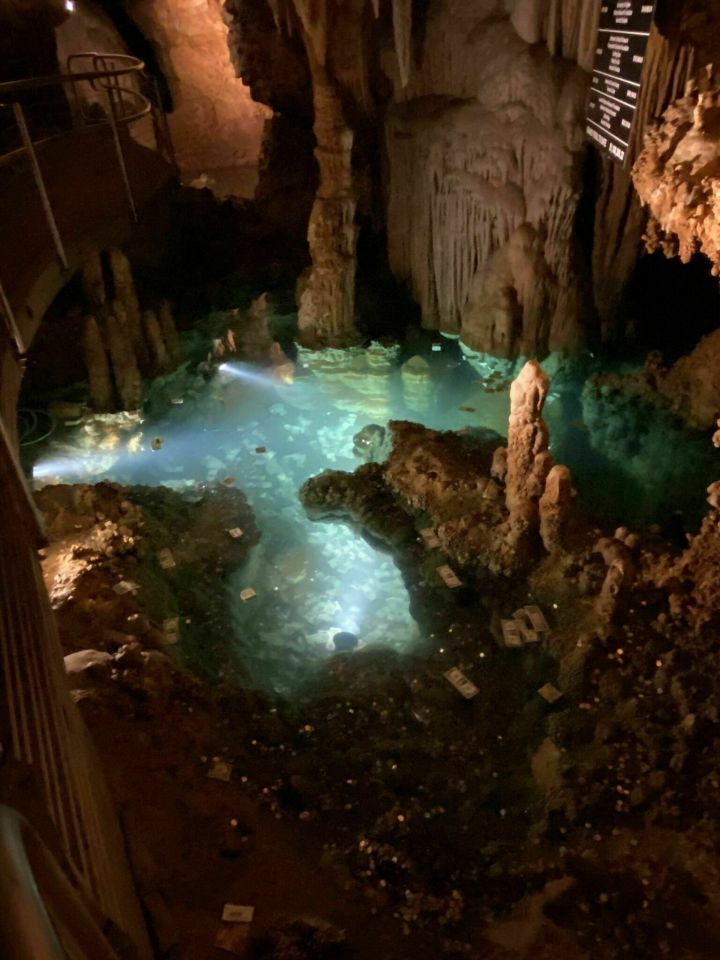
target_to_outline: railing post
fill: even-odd
[[[14,113],[21,135],[24,147],[30,158],[36,185],[40,194],[43,207],[48,225],[53,238],[58,256],[64,270],[68,270],[68,262],[66,254],[49,199],[35,149],[28,129],[22,106],[16,102],[12,104]]]
[[[24,341],[16,320],[13,310],[0,280],[0,307],[4,315],[8,332],[13,340],[19,354],[23,354],[27,352],[27,347]]]
[[[138,221],[137,213],[124,156],[118,128],[115,107],[115,103],[112,85],[108,85],[106,89],[112,129],[116,152],[132,216],[134,222]]]

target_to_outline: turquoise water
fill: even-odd
[[[231,640],[253,685],[286,694],[332,652],[332,635],[339,630],[357,634],[361,647],[376,646],[402,651],[423,649],[422,631],[410,614],[408,592],[396,564],[346,524],[310,522],[298,500],[297,491],[307,478],[327,469],[353,471],[360,463],[353,451],[353,438],[364,425],[408,418],[437,429],[485,428],[505,434],[509,405],[508,386],[512,371],[505,365],[463,358],[455,341],[428,337],[415,344],[415,359],[404,376],[400,366],[408,358],[397,347],[306,357],[312,368],[299,364],[292,383],[277,379],[268,371],[243,363],[227,362],[207,380],[187,367],[153,384],[143,416],[91,417],[76,427],[62,427],[33,449],[32,477],[36,487],[55,482],[96,482],[106,478],[123,484],[163,485],[180,490],[233,477],[255,513],[262,540],[227,584],[234,634]],[[644,523],[663,521],[680,509],[689,517],[701,507],[704,489],[716,465],[707,437],[680,429],[673,420],[653,413],[593,434],[583,420],[583,370],[563,368],[555,378],[545,411],[553,438],[553,453],[572,468],[582,504],[607,522]],[[593,418],[612,427],[613,412],[593,409]],[[250,587],[258,596],[244,603],[239,594]]]

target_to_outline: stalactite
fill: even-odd
[[[372,0],[373,10],[375,18],[379,18],[380,12],[380,0]]]
[[[474,348],[514,356],[517,352],[542,353],[563,334],[576,341],[580,298],[573,300],[569,292],[576,284],[570,265],[572,231],[579,193],[578,156],[567,147],[584,99],[585,81],[579,70],[565,65],[565,81],[560,100],[553,79],[554,68],[548,53],[531,52],[507,24],[490,27],[486,45],[472,53],[486,60],[488,76],[497,65],[495,48],[513,52],[514,74],[500,80],[501,71],[494,70],[491,108],[474,99],[462,104],[452,101],[439,110],[439,99],[424,100],[424,93],[432,84],[422,68],[411,84],[423,93],[417,104],[395,106],[387,113],[386,130],[390,172],[388,224],[390,262],[395,273],[407,279],[422,309],[424,324],[452,332],[460,330],[464,341]],[[468,75],[456,57],[457,87],[451,91],[458,97]],[[430,50],[439,45],[450,56],[439,31],[429,35]],[[512,122],[504,121],[504,105],[512,104]],[[561,310],[570,304],[576,308],[569,320]]]
[[[110,412],[114,409],[113,388],[107,354],[102,339],[96,317],[89,315],[85,318],[83,342],[85,362],[88,374],[90,398],[93,409],[101,413]]]
[[[406,88],[409,81],[411,62],[412,42],[412,0],[393,0],[393,26],[395,46],[401,84]]]
[[[554,55],[573,60],[585,70],[591,71],[594,57],[596,30],[601,5],[599,0],[548,0],[543,29],[543,36],[550,52]]]
[[[115,384],[121,399],[123,410],[134,410],[139,409],[142,403],[142,383],[136,360],[132,342],[128,332],[113,314],[109,312],[105,321],[105,328]]]
[[[303,27],[304,35],[309,56],[321,67],[325,67],[326,63],[328,34],[328,0],[293,0],[298,17]]]
[[[162,302],[159,309],[158,316],[160,326],[171,366],[173,368],[177,367],[182,360],[182,349],[174,319],[171,304],[167,300]]]
[[[163,338],[159,322],[154,310],[147,309],[143,312],[142,317],[143,327],[146,340],[149,346],[154,369],[155,372],[161,374],[166,373],[171,369],[171,365]]]

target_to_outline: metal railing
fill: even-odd
[[[116,814],[84,723],[68,689],[57,625],[38,560],[37,548],[45,543],[44,531],[18,463],[13,445],[0,415],[0,540],[0,734],[3,748],[0,760],[19,764],[28,776],[32,795],[38,799],[64,858],[65,873],[80,899],[126,934],[137,947],[137,956],[145,958],[150,954]],[[6,824],[0,823],[0,959],[5,960],[44,960],[57,954],[13,951],[3,939],[19,924],[27,924],[38,915],[36,886],[27,873],[14,868],[19,885],[7,878],[7,847],[12,837]],[[104,952],[66,952],[74,960],[90,960],[112,956]],[[77,913],[66,897],[54,906]],[[22,828],[26,839],[32,835]]]
[[[118,956],[103,933],[98,921],[78,890],[71,884],[63,870],[38,834],[16,810],[0,804],[0,956],[20,960],[118,960]]]
[[[30,161],[34,182],[42,204],[44,215],[62,270],[68,271],[69,261],[49,196],[38,155],[38,148],[54,140],[71,135],[83,129],[103,124],[110,127],[119,171],[133,222],[138,220],[137,207],[127,168],[124,139],[127,128],[147,117],[151,118],[156,149],[175,170],[176,162],[169,128],[156,79],[146,74],[144,62],[130,55],[91,52],[74,54],[67,58],[67,73],[0,83],[0,107],[11,107],[20,137],[21,146],[0,156],[0,165],[12,163],[25,155]],[[68,87],[73,125],[70,131],[34,139],[31,133],[23,101],[26,94],[58,86]],[[28,350],[13,311],[12,306],[0,279],[0,311],[4,317],[7,330],[21,356]]]

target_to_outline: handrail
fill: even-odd
[[[68,63],[73,59],[84,57],[97,57],[108,56],[114,59],[125,59],[133,62],[130,65],[119,69],[100,72],[96,70],[80,73],[63,73],[0,83],[0,101],[4,94],[14,94],[45,87],[70,83],[77,81],[90,81],[98,79],[118,77],[134,73],[143,73],[145,69],[145,63],[137,58],[122,54],[115,54],[81,53],[71,55],[68,59]]]
[[[170,131],[160,98],[156,80],[145,75],[145,63],[136,57],[121,53],[101,53],[94,51],[72,54],[67,59],[68,72],[54,75],[0,83],[0,107],[11,105],[22,143],[21,147],[0,156],[0,165],[12,163],[24,155],[29,158],[35,183],[43,208],[47,225],[52,236],[58,260],[63,271],[68,271],[69,262],[46,187],[36,148],[68,135],[68,131],[34,140],[28,127],[23,107],[22,93],[58,85],[72,84],[76,108],[74,121],[82,127],[106,124],[110,126],[119,170],[132,219],[137,222],[138,214],[125,156],[124,141],[119,130],[151,114],[157,150],[175,170],[176,164]],[[0,283],[0,314],[19,354],[25,353],[25,345],[9,300]],[[105,101],[105,116],[100,118],[86,116],[78,87],[81,82],[87,82],[93,90],[102,94]],[[152,85],[152,96],[119,82],[125,75],[148,80]],[[88,59],[93,65],[93,70],[74,71],[73,64]]]
[[[117,960],[118,956],[103,933],[96,919],[38,834],[22,816],[11,807],[0,804],[0,956],[20,960]]]

